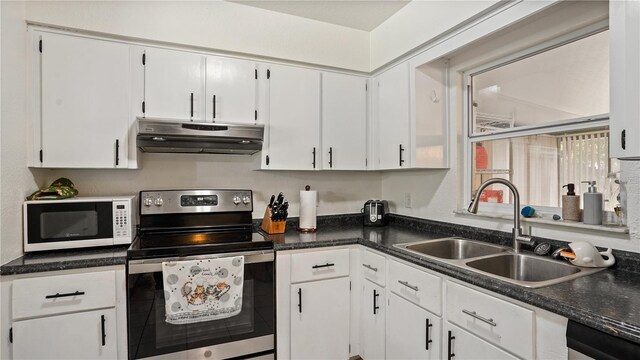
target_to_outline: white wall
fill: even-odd
[[[192,46],[297,61],[361,71],[369,71],[369,32],[228,2],[215,0],[211,1],[28,1],[27,6],[27,19],[33,22],[102,33]]]
[[[0,224],[0,263],[4,263],[22,254],[22,215],[21,204],[24,199],[36,186],[31,173],[26,166],[26,131],[27,117],[26,94],[26,39],[25,4],[20,2],[1,1],[0,6],[2,28],[0,37],[1,55],[1,115],[0,133],[1,141],[0,161],[2,166],[0,176],[0,205],[1,209]]]
[[[380,174],[368,172],[257,171],[252,169],[259,168],[259,154],[251,156],[235,156],[188,154],[143,154],[143,168],[139,170],[104,170],[34,169],[34,174],[40,186],[46,185],[57,178],[63,176],[70,178],[76,184],[81,196],[92,195],[114,195],[136,194],[139,190],[152,189],[193,188],[246,188],[254,190],[254,218],[261,218],[270,195],[282,191],[290,202],[289,216],[299,216],[299,191],[304,189],[307,184],[319,192],[318,213],[322,215],[359,212],[367,199],[379,198],[381,191]]]
[[[415,0],[408,4],[387,20],[371,31],[370,46],[370,68],[374,70],[420,46],[428,40],[432,39],[446,32],[459,24],[498,3],[498,0],[463,1],[421,1]]]
[[[392,212],[405,215],[463,224],[504,231],[511,231],[512,222],[476,217],[455,215],[454,210],[465,208],[469,205],[463,202],[464,153],[462,148],[466,137],[463,132],[462,71],[470,69],[532,46],[584,26],[608,18],[607,2],[583,2],[571,4],[566,3],[555,6],[504,31],[499,32],[450,55],[451,97],[450,111],[451,129],[451,170],[420,170],[382,173],[382,197],[390,201]],[[629,199],[628,220],[631,234],[616,235],[589,231],[543,226],[533,227],[534,235],[568,241],[587,240],[597,245],[608,246],[629,251],[640,252],[640,175],[640,164],[626,161],[622,166],[622,177],[626,187]],[[412,197],[412,208],[405,208],[404,202],[406,192]]]

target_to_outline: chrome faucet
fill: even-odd
[[[506,179],[498,178],[493,178],[482,183],[478,189],[476,194],[468,208],[469,213],[476,214],[478,210],[480,195],[485,188],[493,184],[502,184],[508,187],[514,195],[514,223],[512,231],[513,248],[516,253],[520,253],[520,243],[534,244],[534,243],[531,237],[527,235],[523,235],[520,220],[520,198],[519,193],[515,185]]]

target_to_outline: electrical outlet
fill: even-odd
[[[411,208],[412,206],[412,204],[411,193],[405,193],[404,196],[404,207],[407,208]]]

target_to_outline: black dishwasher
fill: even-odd
[[[567,345],[569,349],[569,359],[585,359],[585,356],[595,359],[640,359],[640,344],[608,334],[573,321],[569,320],[567,327]]]

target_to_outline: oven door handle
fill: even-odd
[[[171,257],[148,259],[132,260],[128,261],[128,274],[133,274],[159,272],[162,271],[162,262],[177,261],[201,260],[240,256],[244,256],[244,263],[248,264],[269,262],[273,262],[275,257],[272,249],[267,251],[256,251],[246,252],[228,253],[210,254],[181,257]]]

